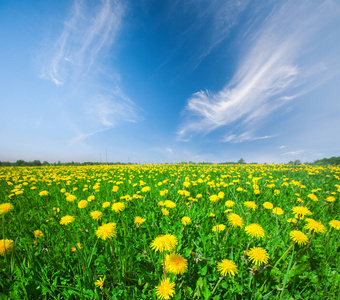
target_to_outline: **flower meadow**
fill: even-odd
[[[161,165],[123,165],[22,167],[4,167],[0,169],[0,298],[9,299],[302,299],[338,299],[340,283],[340,203],[340,167],[273,165],[165,164]]]

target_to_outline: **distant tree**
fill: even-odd
[[[301,161],[299,160],[295,160],[294,163],[294,165],[301,165]]]
[[[245,160],[242,158],[236,163],[241,164],[246,164]]]

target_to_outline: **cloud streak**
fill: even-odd
[[[229,134],[224,137],[222,141],[227,142],[240,142],[259,139],[252,137],[266,118],[283,105],[302,94],[322,77],[326,68],[321,63],[324,58],[318,56],[319,49],[315,44],[309,48],[317,32],[325,30],[338,15],[332,12],[335,7],[331,5],[340,6],[332,2],[316,2],[312,5],[308,2],[287,1],[284,5],[274,7],[268,16],[262,16],[263,23],[248,30],[244,36],[246,40],[244,44],[247,50],[242,57],[237,70],[231,80],[221,91],[214,93],[207,90],[197,92],[188,99],[187,106],[183,112],[185,119],[178,132],[178,140],[187,140],[189,136],[197,134],[207,134],[223,126],[229,126]],[[239,134],[230,129],[237,127],[245,132]],[[262,138],[270,138],[270,134]]]
[[[53,55],[48,61],[43,70],[43,77],[52,81],[57,85],[63,85],[67,79],[76,79],[87,74],[98,58],[99,54],[110,48],[121,26],[124,9],[120,2],[109,0],[103,0],[95,7],[89,7],[83,0],[76,0],[67,19],[64,23],[64,27],[60,36],[54,44],[49,52]]]

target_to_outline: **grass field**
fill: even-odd
[[[163,165],[23,167],[4,167],[0,169],[0,240],[0,298],[9,299],[240,299],[340,299],[340,244],[339,240],[340,220],[340,167],[330,167],[275,165],[205,165],[167,164]]]

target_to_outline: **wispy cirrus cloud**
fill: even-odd
[[[53,81],[57,85],[64,84],[67,79],[79,79],[79,77],[86,75],[93,65],[98,59],[99,54],[111,47],[119,31],[124,13],[124,7],[119,1],[105,0],[100,1],[99,4],[94,7],[82,0],[76,0],[70,12],[68,17],[64,22],[64,28],[58,39],[53,43],[49,52],[52,54],[47,61],[43,69],[43,77]]]
[[[117,39],[123,24],[123,18],[125,14],[125,7],[121,0],[106,0],[96,1],[76,0],[64,22],[62,32],[56,40],[51,42],[43,67],[43,77],[57,85],[62,96],[62,110],[70,130],[76,136],[71,139],[71,144],[84,140],[96,134],[110,129],[122,122],[135,122],[141,119],[140,115],[141,109],[123,92],[120,75],[115,69],[111,53],[117,45]]]
[[[221,141],[228,142],[240,142],[259,139],[254,137],[256,132],[265,119],[279,108],[307,91],[311,90],[327,74],[331,74],[330,69],[335,70],[334,61],[339,62],[339,56],[334,52],[334,48],[340,50],[339,41],[329,41],[333,47],[329,52],[325,51],[320,44],[314,42],[317,36],[321,34],[327,35],[332,28],[332,24],[339,16],[339,4],[333,1],[325,1],[312,3],[305,1],[288,1],[273,7],[269,15],[254,15],[255,20],[262,19],[262,23],[247,29],[244,35],[244,48],[239,52],[244,53],[240,60],[239,67],[230,81],[221,91],[214,93],[207,90],[197,92],[188,99],[187,105],[183,112],[185,119],[178,132],[178,140],[186,140],[191,136],[197,134],[205,134],[227,125],[229,133]],[[269,134],[261,138],[270,138],[273,134]],[[237,126],[237,133],[233,132]]]

